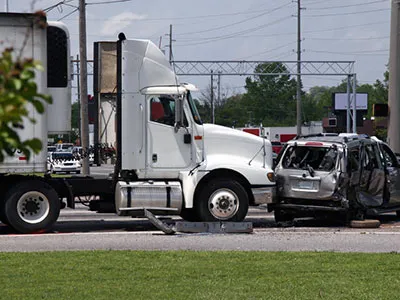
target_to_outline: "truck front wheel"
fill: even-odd
[[[248,195],[241,184],[234,180],[226,180],[216,179],[207,183],[202,189],[196,199],[195,208],[198,216],[201,221],[243,221],[247,214],[249,205]]]
[[[39,180],[28,180],[19,183],[14,186],[6,193],[4,206],[5,215],[10,226],[20,233],[29,233],[49,230],[52,225],[56,222],[60,212],[60,201],[58,195],[54,189],[48,184]]]

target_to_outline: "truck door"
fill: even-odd
[[[400,176],[399,165],[397,159],[395,155],[388,146],[384,144],[379,144],[382,151],[384,160],[386,165],[386,169],[388,174],[388,182],[389,200],[389,204],[400,204]]]
[[[150,111],[148,125],[148,156],[149,154],[148,162],[152,168],[173,169],[180,169],[191,166],[191,143],[184,143],[184,135],[187,133],[191,133],[191,128],[179,128],[179,130],[175,130],[174,124],[175,120],[175,99],[169,96],[151,96],[148,98]],[[188,125],[186,120],[186,126]]]

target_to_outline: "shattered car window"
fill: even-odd
[[[336,148],[332,147],[318,147],[296,146],[291,146],[286,152],[284,157],[282,161],[282,167],[285,168],[302,169],[306,169],[310,167],[314,170],[319,171],[331,171],[335,167],[338,153]]]

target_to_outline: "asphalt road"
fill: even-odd
[[[178,233],[174,235],[165,235],[162,231],[158,230],[146,219],[120,217],[110,214],[100,214],[88,211],[84,206],[78,206],[77,210],[64,209],[52,233],[27,235],[16,235],[6,226],[0,226],[0,252],[58,251],[86,250],[199,250],[278,251],[328,251],[351,252],[400,252],[400,221],[393,213],[380,217],[382,224],[380,228],[374,229],[357,229],[345,227],[331,220],[321,220],[303,219],[297,221],[289,227],[277,227],[272,214],[256,208],[251,209],[246,220],[253,223],[254,230],[252,234],[244,234]],[[166,223],[172,224],[180,218],[163,218]]]
[[[253,223],[253,234],[244,234],[178,233],[174,235],[166,235],[155,227],[146,219],[142,218],[120,217],[113,214],[102,214],[90,211],[83,205],[77,203],[77,208],[73,210],[68,208],[62,210],[60,217],[51,233],[42,234],[18,235],[12,232],[7,226],[0,224],[0,252],[58,251],[87,250],[199,250],[278,251],[327,251],[350,252],[400,252],[400,219],[394,214],[387,214],[379,217],[381,224],[380,228],[374,229],[356,229],[346,227],[334,220],[325,220],[303,219],[297,220],[288,227],[278,227],[274,220],[273,214],[257,208],[251,208],[245,221]],[[104,176],[112,171],[112,165],[91,168],[91,176]],[[183,221],[178,217],[161,219],[170,226],[177,221]]]

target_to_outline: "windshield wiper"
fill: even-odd
[[[315,173],[314,169],[308,164],[306,164],[306,168],[308,171],[311,177],[314,177]]]

